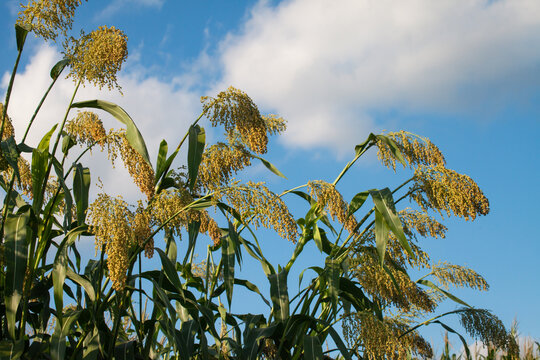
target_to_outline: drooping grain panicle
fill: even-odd
[[[127,203],[120,198],[114,198],[104,194],[99,194],[96,200],[89,206],[87,214],[87,220],[91,230],[95,235],[96,252],[100,251],[104,246],[108,259],[107,264],[113,288],[120,291],[124,288],[127,275],[126,273],[129,263],[128,253],[129,249],[132,244],[133,235],[131,225],[133,221],[133,214],[129,211]]]
[[[398,147],[409,166],[414,167],[419,165],[434,166],[445,166],[445,159],[440,149],[428,139],[421,138],[416,135],[403,131],[391,132],[384,135],[393,140]],[[380,139],[376,142],[378,149],[378,158],[384,165],[396,171],[396,158],[389,145]]]
[[[133,222],[132,227],[136,243],[140,246],[144,248],[146,258],[152,258],[154,251],[154,240],[151,236],[153,231],[151,225],[151,216],[148,211],[139,200],[138,205],[133,218]]]
[[[228,184],[232,176],[242,169],[251,165],[251,157],[249,153],[241,144],[237,145],[231,145],[223,143],[218,143],[209,147],[204,151],[199,169],[198,178],[198,183],[204,190],[213,190]]]
[[[378,255],[373,254],[363,253],[351,260],[351,268],[356,279],[362,287],[364,292],[369,295],[378,300],[379,303],[386,306],[394,306],[405,311],[409,311],[412,305],[428,313],[433,311],[436,305],[432,298],[412,280],[409,277],[404,271],[393,266],[389,259],[385,259],[386,269],[380,266]],[[396,283],[399,288],[396,288]]]
[[[135,183],[144,195],[150,200],[154,194],[155,188],[155,173],[152,167],[144,159],[142,155],[129,144],[124,130],[114,131],[116,130],[111,130],[107,136],[108,155],[113,164],[119,154],[134,183]]]
[[[445,238],[446,236],[447,227],[426,213],[411,209],[412,208],[407,208],[398,212],[398,214],[403,225],[405,233],[410,237],[416,238],[416,234],[417,234],[423,237]]]
[[[460,322],[470,336],[479,340],[486,345],[491,344],[497,348],[506,350],[510,354],[515,355],[519,354],[519,349],[514,337],[507,332],[501,320],[487,310],[483,309],[477,309],[469,308],[459,313],[460,315]]]
[[[73,19],[76,9],[82,2],[82,0],[30,0],[27,5],[20,4],[22,9],[17,20],[18,25],[30,27],[36,36],[43,38],[45,40],[51,40],[55,41],[60,34],[65,36],[72,27]]]
[[[352,233],[357,225],[356,219],[353,215],[349,216],[348,211],[348,205],[334,185],[333,185],[321,180],[317,180],[315,181],[309,181],[307,185],[311,195],[318,203],[321,209],[327,209],[332,219],[337,221],[343,225],[346,230]]]
[[[436,210],[442,215],[443,210],[449,216],[453,214],[460,217],[473,220],[479,215],[487,215],[489,212],[489,202],[477,184],[469,176],[461,174],[441,166],[420,166],[415,170],[413,191],[410,197],[425,211],[432,209]]]
[[[21,156],[19,156],[17,163],[19,173],[20,177],[20,182],[17,180],[15,184],[18,191],[30,199],[32,199],[33,194],[32,193],[32,181],[30,164],[26,159]],[[1,175],[5,183],[9,183],[13,174],[13,169],[10,167],[6,167],[6,169],[1,170]]]
[[[261,226],[275,230],[279,236],[295,243],[298,236],[297,224],[289,210],[281,198],[271,191],[262,183],[247,182],[244,186],[234,181],[229,187],[218,189],[215,194],[215,199],[225,199],[232,207],[238,211],[243,220],[249,221],[249,225],[254,227],[255,229]]]
[[[192,210],[186,207],[195,200],[189,191],[185,188],[179,189],[168,189],[162,191],[154,197],[149,209],[153,224],[160,226],[164,225],[166,231],[171,230],[174,235],[180,237],[182,229],[188,229],[189,222],[200,222],[199,232],[208,234],[214,244],[218,244],[221,237],[221,231],[215,220],[210,217],[207,211],[203,210]]]
[[[70,135],[74,137],[78,143],[84,144],[87,146],[92,146],[98,143],[103,151],[107,141],[107,133],[103,126],[103,124],[97,114],[89,111],[83,111],[77,113],[76,117],[66,122],[65,131]]]
[[[242,142],[252,151],[259,154],[264,154],[267,150],[268,137],[267,132],[267,122],[261,115],[257,107],[249,96],[243,92],[233,87],[229,87],[226,91],[220,92],[215,98],[209,97],[202,97],[201,101],[203,105],[203,112],[209,119],[213,126],[222,125],[224,128],[228,137],[233,140],[238,134]],[[272,131],[278,130],[280,126],[276,126]],[[276,122],[268,121],[272,124]]]
[[[219,245],[221,238],[221,230],[217,223],[214,219],[210,217],[207,211],[199,211],[199,218],[200,224],[199,233],[207,233],[212,240],[215,245]]]
[[[450,264],[446,262],[440,262],[431,266],[433,276],[438,279],[439,283],[445,288],[448,289],[450,285],[461,287],[467,287],[482,291],[486,291],[489,289],[489,285],[483,277],[473,270],[467,267],[458,265]]]
[[[4,124],[4,128],[1,141],[5,140],[10,137],[15,136],[15,132],[14,127],[12,121],[12,119],[6,113]],[[2,104],[0,101],[0,116],[3,114],[4,110],[3,102]],[[0,117],[0,125],[2,120]]]
[[[345,319],[343,324],[345,339],[350,345],[359,344],[363,351],[362,355],[364,359],[374,360],[377,359],[405,359],[411,352],[425,359],[433,358],[433,352],[431,347],[428,342],[415,331],[410,332],[404,336],[400,336],[408,330],[408,326],[393,319],[387,318],[381,320],[371,313],[365,313],[356,313],[352,314]]]
[[[126,60],[128,55],[127,42],[127,37],[124,32],[112,26],[111,27],[101,26],[96,30],[88,34],[82,32],[80,38],[76,39],[71,37],[64,42],[64,52],[66,56],[70,61],[70,72],[67,77],[71,77],[76,81],[87,82],[100,88],[106,85],[110,91],[115,86],[120,92],[121,88],[117,81],[117,74],[121,69],[122,65]]]
[[[8,115],[8,114],[5,115],[4,128],[1,141],[2,140],[3,141],[14,135],[15,133],[12,121]],[[8,163],[4,156],[2,152],[2,149],[0,149],[0,171],[4,171],[4,170],[8,169]],[[4,109],[3,105],[4,104],[0,103],[0,117],[1,117],[3,113]],[[0,118],[0,124],[2,123],[2,119]]]

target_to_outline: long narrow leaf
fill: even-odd
[[[382,215],[389,228],[394,234],[402,246],[414,260],[415,256],[404,233],[402,225],[396,211],[391,191],[387,188],[380,190],[369,190],[376,208]]]
[[[287,284],[287,279],[288,273],[284,269],[276,274],[272,274],[268,276],[270,283],[270,290],[273,307],[273,312],[274,318],[278,321],[285,321],[289,316],[289,300]]]
[[[235,260],[235,247],[231,239],[231,233],[235,233],[234,227],[229,223],[229,236],[222,238],[221,246],[222,252],[223,273],[224,279],[225,288],[229,305],[230,307],[232,303],[232,299],[234,284]]]
[[[15,215],[9,213],[5,223],[5,251],[4,255],[6,268],[4,293],[5,297],[6,315],[8,330],[11,337],[15,340],[15,323],[17,310],[22,296],[24,279],[27,266],[27,243],[32,231],[28,225],[30,218],[30,208],[26,211]]]
[[[204,129],[198,125],[190,126],[188,133],[189,135],[188,160],[188,182],[190,190],[193,190],[197,179],[199,166],[202,159],[202,155],[204,150],[205,144],[205,133]]]
[[[389,233],[390,229],[387,223],[384,218],[384,217],[378,209],[375,209],[375,233],[377,253],[378,253],[381,266],[383,265],[387,244],[389,237]]]
[[[304,338],[304,360],[323,360],[323,355],[322,346],[318,336],[314,335],[313,336],[307,335]]]
[[[88,207],[90,183],[91,181],[89,168],[83,167],[80,163],[75,166],[75,172],[73,182],[73,193],[75,200],[77,212],[77,221],[79,225],[83,225],[85,221],[86,211]]]
[[[147,163],[151,165],[146,145],[140,132],[132,119],[123,108],[113,103],[101,100],[92,100],[88,101],[85,101],[72,104],[71,108],[94,108],[103,110],[109,113],[119,121],[126,125],[126,137],[129,143],[143,158]]]

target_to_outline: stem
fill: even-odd
[[[189,128],[188,130],[178,145],[175,151],[175,152],[179,151],[179,150],[189,135]],[[205,112],[201,113],[197,119],[193,122],[191,126],[193,126],[197,124],[204,114],[204,113]]]
[[[361,152],[356,154],[353,160],[350,161],[345,167],[334,181],[334,182],[331,184],[335,186],[344,175],[349,169],[367,150],[373,146],[373,143],[372,143],[365,147],[365,149]]]
[[[29,131],[41,107],[48,95],[55,83],[58,78],[59,77],[55,77],[44,94],[34,112],[25,131],[25,133],[21,141],[23,143],[25,141]]]
[[[2,122],[0,130],[0,138],[1,140],[4,132],[5,125],[5,121],[7,116],[7,111],[11,94],[14,82],[15,76],[17,72],[18,67],[22,53],[22,47],[18,52],[18,54],[11,75],[7,90],[3,108],[2,117]]]

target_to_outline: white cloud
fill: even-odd
[[[533,0],[502,0],[489,2],[485,0],[410,0],[398,1],[344,0],[336,1],[314,0],[290,0],[273,7],[264,1],[256,5],[240,34],[229,35],[221,45],[221,60],[223,67],[223,77],[216,89],[231,85],[246,91],[262,107],[273,109],[289,119],[289,129],[285,137],[287,144],[305,147],[323,146],[340,151],[364,138],[368,130],[374,130],[376,122],[369,116],[374,111],[398,108],[403,111],[425,111],[452,112],[477,106],[494,105],[493,97],[504,97],[517,90],[529,91],[540,84],[539,66],[540,62],[540,2]]]
[[[111,92],[88,86],[79,90],[75,101],[98,99],[114,102],[126,110],[134,120],[145,139],[152,161],[155,162],[158,147],[161,140],[166,139],[169,145],[169,152],[172,152],[186,132],[190,123],[200,114],[199,96],[188,89],[179,86],[182,82],[180,78],[171,78],[166,82],[144,75],[144,69],[134,66],[128,66],[128,70],[118,77],[126,97],[115,91]],[[14,123],[17,141],[21,140],[27,125],[41,97],[51,82],[49,75],[50,70],[57,61],[62,58],[57,50],[47,45],[39,48],[16,77],[8,111]],[[56,123],[62,120],[75,86],[73,80],[61,78],[54,87],[39,113],[25,143],[35,147],[43,135]],[[84,160],[83,164],[90,165],[93,180],[102,177],[107,192],[120,194],[129,199],[140,198],[138,190],[131,182],[127,173],[118,166],[113,172],[106,157],[101,155],[95,150],[93,160]],[[120,128],[124,126],[106,113],[98,111],[106,128]],[[2,79],[2,87],[5,92],[10,75],[6,73]],[[71,111],[70,119],[77,113]],[[103,162],[108,163],[104,167]]]
[[[102,17],[106,18],[111,16],[115,14],[121,10],[127,7],[139,6],[148,7],[154,7],[160,9],[166,0],[112,0],[95,18],[102,18]]]

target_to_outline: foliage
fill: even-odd
[[[32,30],[46,41],[66,34],[79,1],[43,0],[26,5],[16,26],[18,55],[2,108],[0,184],[4,192],[1,225],[0,357],[16,359],[146,359],[150,358],[201,359],[270,359],[377,358],[432,357],[432,349],[416,330],[431,323],[458,334],[440,320],[449,315],[458,315],[467,333],[515,354],[515,342],[498,319],[487,310],[474,308],[449,292],[449,286],[465,286],[484,291],[489,285],[477,272],[463,266],[433,262],[418,243],[425,236],[444,237],[446,227],[432,216],[432,212],[471,219],[489,212],[489,203],[473,179],[447,168],[442,152],[427,139],[405,132],[371,135],[355,148],[355,156],[331,184],[317,179],[277,195],[263,183],[240,182],[232,177],[257,160],[278,176],[284,175],[260,155],[267,152],[268,138],[285,130],[285,121],[274,115],[262,116],[253,101],[243,92],[232,87],[213,98],[202,97],[203,109],[172,153],[162,140],[155,165],[151,163],[144,140],[131,117],[119,106],[103,100],[73,101],[81,83],[118,88],[116,75],[127,55],[126,37],[119,29],[103,27],[64,42],[66,57],[51,70],[51,84],[31,119],[20,142],[16,141],[8,110],[10,96],[27,33]],[[376,148],[382,163],[394,169],[398,163],[413,170],[412,177],[396,188],[362,190],[346,203],[337,186],[344,174],[370,149]],[[92,147],[106,151],[113,162],[120,158],[145,198],[134,205],[110,194],[90,194],[91,170],[82,163]],[[39,144],[26,144],[27,134],[54,84],[67,66],[76,84],[62,121],[45,134]],[[285,266],[271,264],[259,245],[257,228],[266,227],[296,247]],[[306,247],[312,244],[320,250],[322,261],[301,271],[300,282],[307,270],[314,275],[296,295],[289,292],[289,272]],[[258,314],[230,312],[237,287],[243,287],[261,298],[262,309]],[[238,269],[247,254],[259,263],[270,290],[265,294],[252,280],[239,278]],[[98,256],[83,266],[77,244],[81,237],[94,237]],[[210,126],[224,128],[224,141],[209,145],[200,123],[206,119]],[[446,298],[458,303],[462,308],[424,320]],[[295,197],[305,200],[307,212],[296,219],[285,202]],[[107,131],[94,109],[104,111],[125,126]],[[205,262],[193,263],[196,244],[209,238]],[[158,256],[162,268],[143,271],[144,257]],[[426,275],[415,281],[409,276],[408,269],[424,270]],[[418,205],[417,209],[396,209],[407,198]],[[176,159],[181,147],[187,147],[187,161]],[[187,237],[187,246],[176,246],[182,236]],[[325,342],[336,348],[323,350]]]

